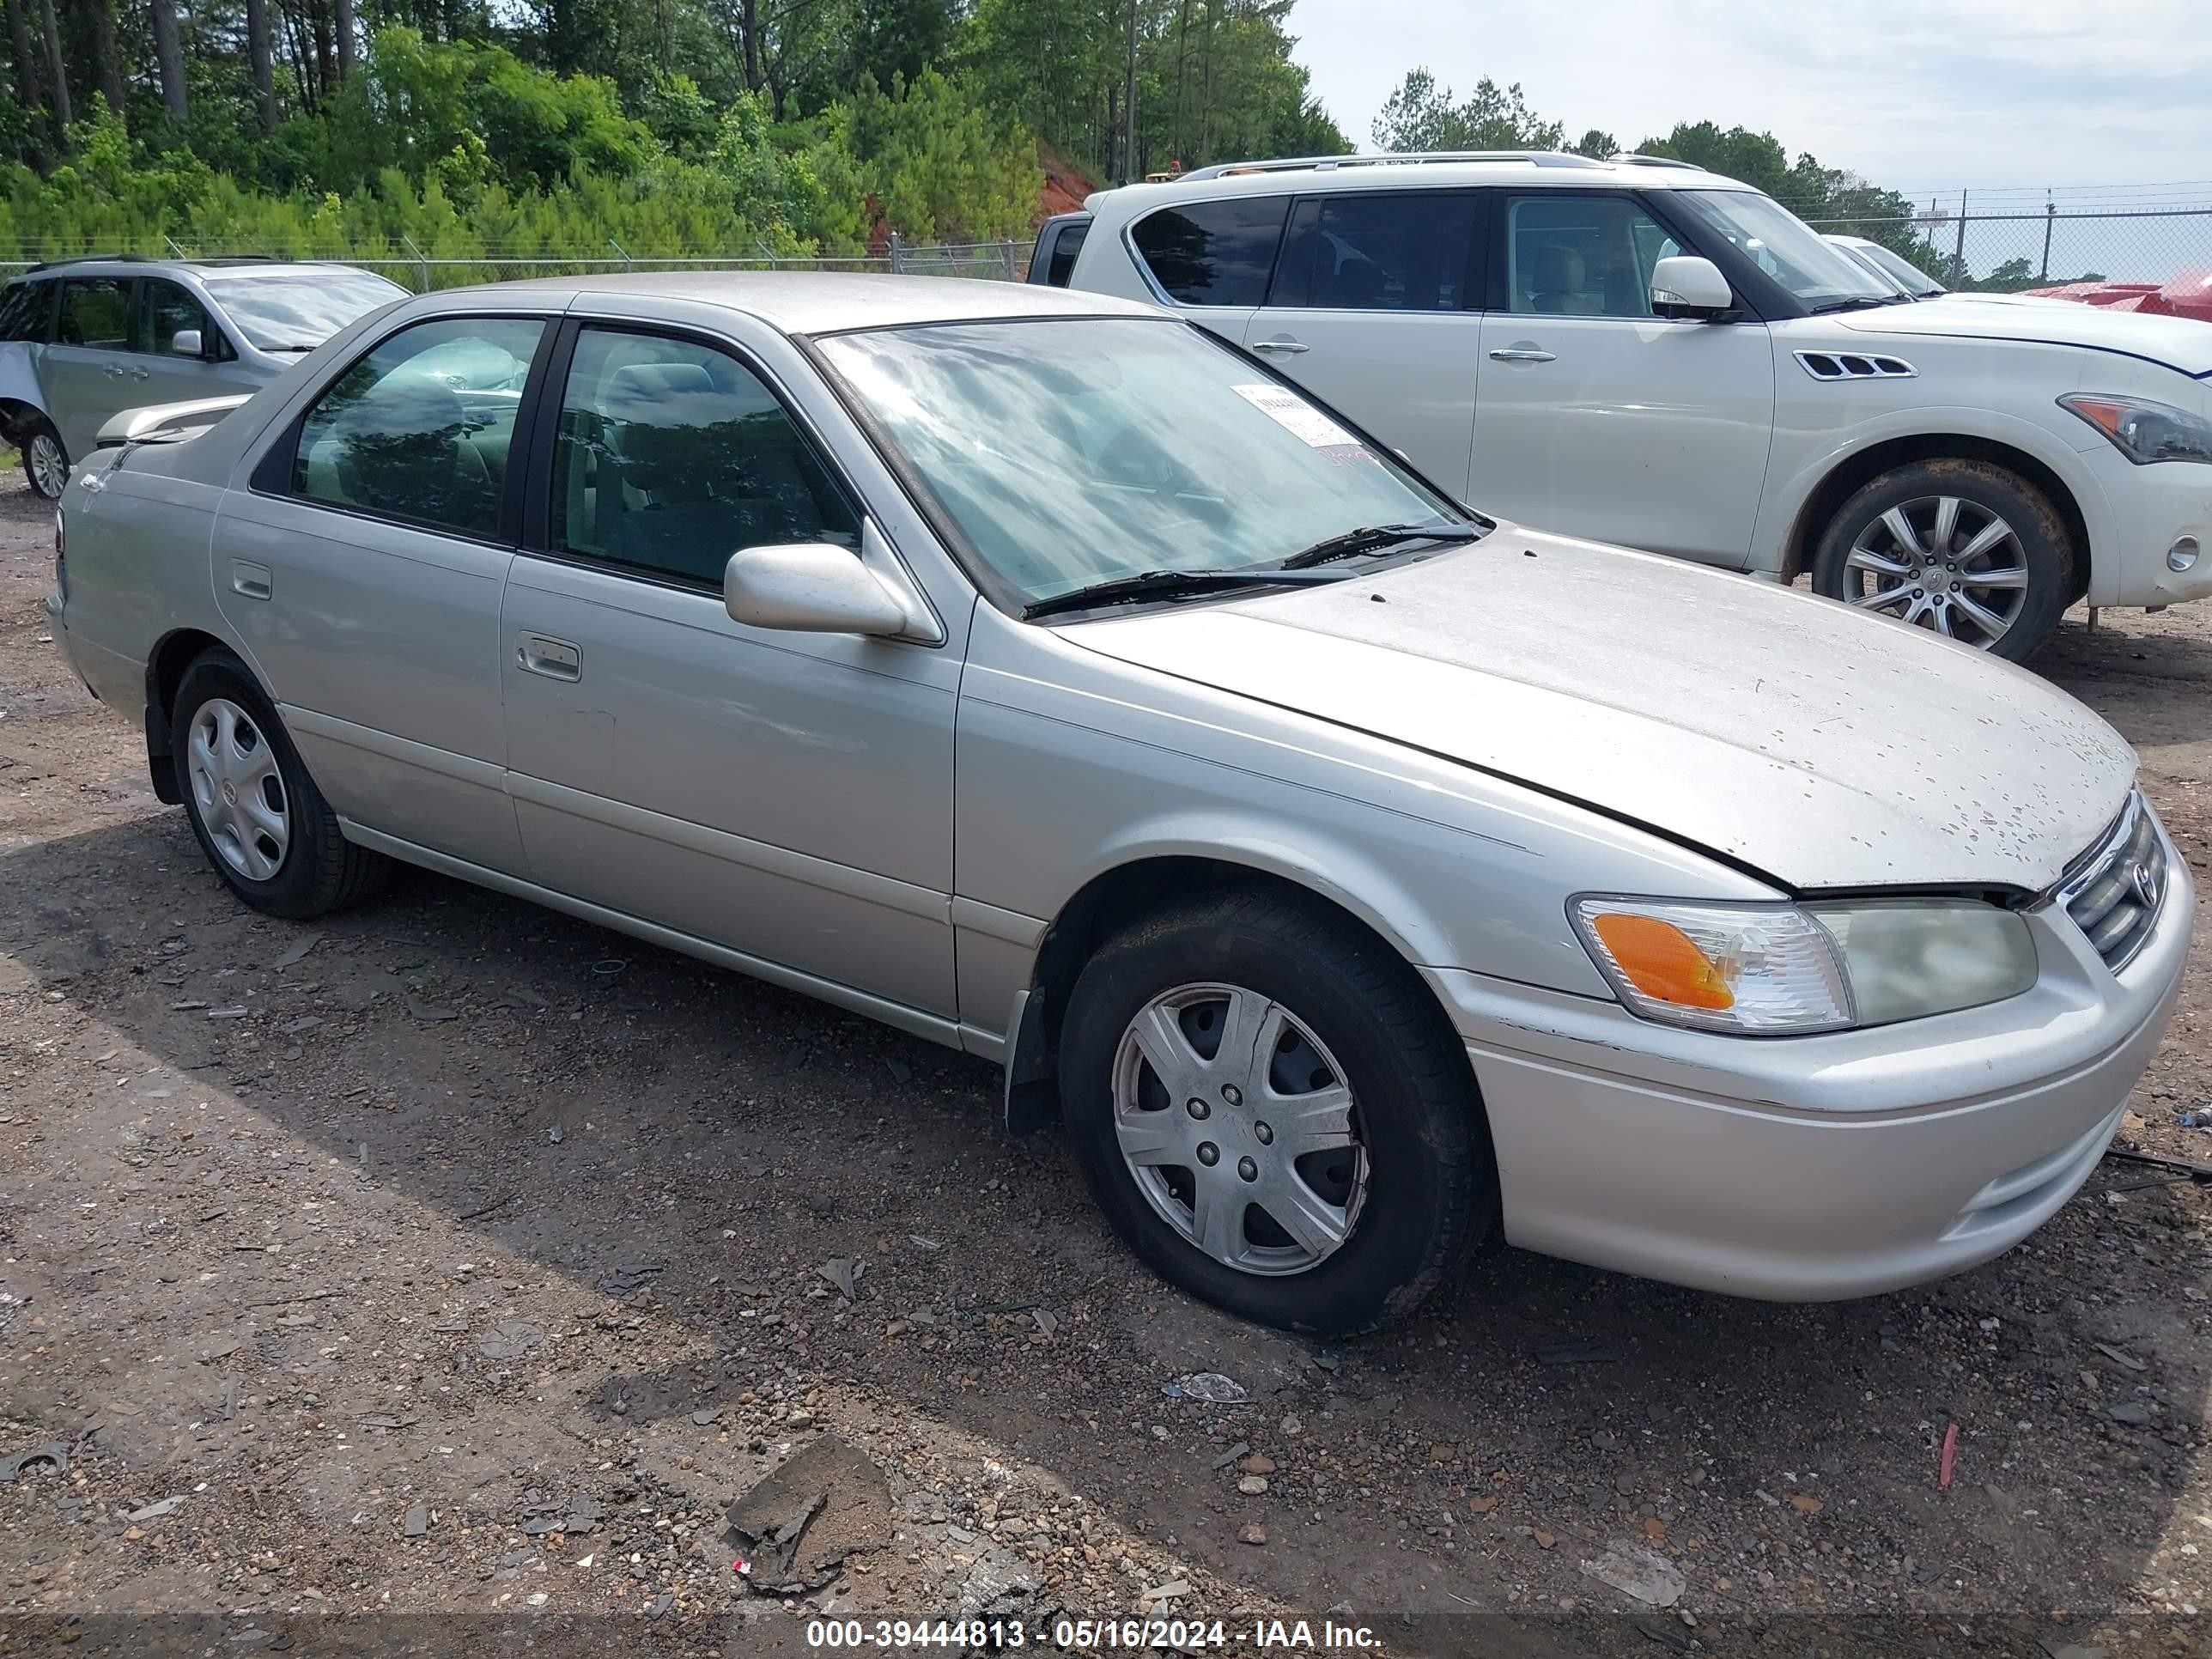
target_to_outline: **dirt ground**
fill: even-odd
[[[0,1456],[52,1447],[66,1462],[0,1462],[0,1652],[797,1654],[813,1618],[1024,1620],[1030,1645],[1050,1645],[1053,1615],[1221,1620],[1222,1651],[1348,1628],[1396,1654],[2205,1653],[2212,1591],[2208,1192],[2112,1160],[2048,1228],[1993,1265],[1912,1293],[1784,1309],[1671,1289],[1495,1247],[1408,1331],[1333,1348],[1243,1327],[1161,1287],[1108,1236],[1057,1138],[1004,1139],[992,1069],[783,993],[452,881],[411,874],[382,901],[309,928],[260,919],[231,900],[149,784],[134,713],[95,706],[47,637],[48,522],[11,479],[0,516]],[[2150,795],[2212,892],[2212,610],[2070,621],[2037,666],[2103,711],[2138,747]],[[2184,1006],[2118,1138],[2123,1148],[2212,1161],[2212,1134],[2173,1121],[2212,1103],[2212,926],[2203,927]],[[785,1459],[821,1445],[785,1486],[755,1494],[763,1539],[726,1540],[722,1510]],[[1249,1399],[1222,1405],[1163,1392],[1189,1372],[1225,1374]]]

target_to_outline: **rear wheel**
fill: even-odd
[[[2069,535],[2045,495],[2019,476],[1990,463],[1940,459],[1902,466],[1880,475],[1850,497],[1831,522],[1814,551],[1814,585],[1821,594],[1934,631],[2009,660],[2022,660],[2049,636],[2075,592],[2075,574]]]
[[[381,888],[388,875],[388,860],[344,840],[335,814],[309,777],[274,708],[237,659],[224,652],[210,651],[187,669],[174,701],[172,731],[185,811],[197,838],[220,877],[246,903],[271,915],[302,921],[362,901]]]
[[[1495,1219],[1495,1174],[1464,1051],[1425,987],[1387,949],[1316,905],[1261,890],[1204,899],[1139,923],[1103,947],[1079,978],[1061,1036],[1061,1095],[1071,1137],[1094,1194],[1115,1227],[1152,1267],[1181,1287],[1243,1316],[1279,1326],[1342,1335],[1384,1323],[1416,1306]]]
[[[22,460],[26,480],[33,493],[47,501],[58,501],[66,486],[71,469],[59,436],[49,422],[33,416],[22,434]]]

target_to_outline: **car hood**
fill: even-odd
[[[2033,675],[1934,635],[1792,589],[1504,525],[1480,544],[1365,577],[1064,627],[1062,637],[1119,659],[1407,744],[1590,806],[1726,858],[1798,891],[1910,884],[2045,890],[2112,823],[2136,773],[2133,751],[2096,714]]]
[[[1933,336],[2062,344],[2120,353],[2154,362],[2195,377],[2212,376],[2212,328],[2190,319],[2123,312],[2058,301],[2032,303],[1953,294],[1909,305],[1841,314],[1831,319],[1857,333],[1893,336]]]

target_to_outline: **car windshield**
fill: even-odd
[[[1025,604],[1139,573],[1259,568],[1325,541],[1364,526],[1468,522],[1462,513],[1296,392],[1187,323],[1129,318],[1046,319],[915,327],[832,336],[820,343],[835,371],[880,423],[989,569]]]
[[[1859,300],[1879,302],[1894,298],[1894,288],[1855,261],[1771,198],[1751,191],[1698,189],[1677,191],[1669,196],[1692,211],[1702,225],[1726,239],[1808,308]]]
[[[209,280],[208,289],[238,329],[258,349],[276,351],[312,349],[365,313],[407,295],[407,290],[386,279],[364,271],[335,269],[312,274],[230,275]]]
[[[1946,293],[1945,287],[1927,273],[1893,250],[1878,244],[1869,242],[1863,245],[1854,245],[1852,251],[1897,281],[1909,293],[1923,297]]]

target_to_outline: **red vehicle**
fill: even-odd
[[[2077,301],[2111,309],[2194,319],[2212,323],[2212,270],[2198,270],[2179,273],[2164,284],[2085,282],[2027,290],[2030,294]]]

